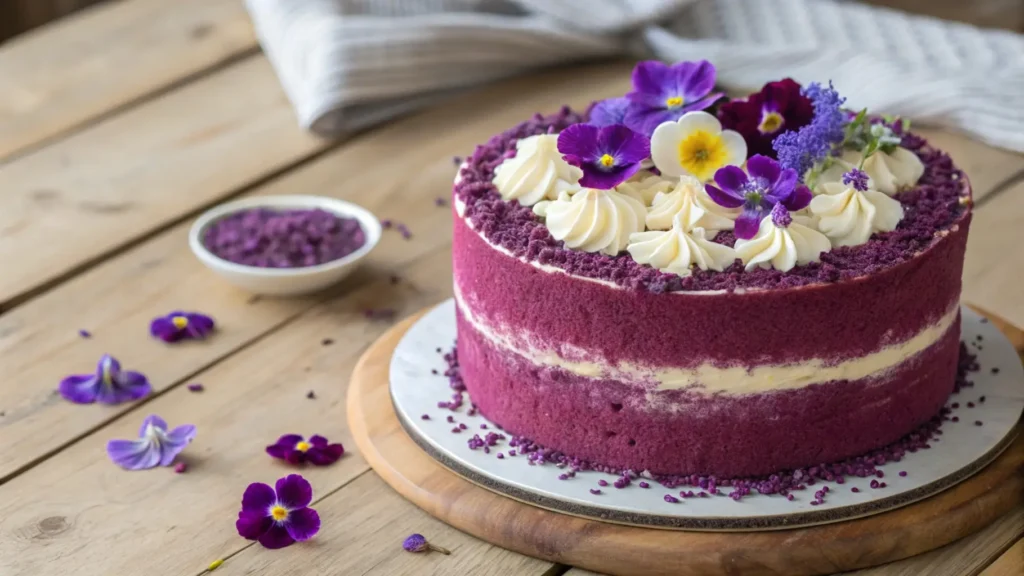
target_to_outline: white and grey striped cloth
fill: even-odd
[[[850,106],[908,117],[919,123],[953,128],[991,144],[1024,153],[1024,36],[834,0],[246,0],[259,38],[304,126],[328,134],[361,128],[423,105],[456,90],[552,64],[618,54],[656,57],[667,61],[706,59],[716,64],[722,86],[754,91],[767,81],[789,76],[803,83],[832,80]]]

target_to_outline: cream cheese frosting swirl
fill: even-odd
[[[612,190],[585,188],[571,195],[565,191],[561,192],[556,200],[540,202],[534,206],[534,212],[545,218],[545,225],[555,239],[563,241],[567,247],[588,252],[599,252],[614,256],[626,248],[630,235],[643,230],[646,207],[634,197]]]
[[[646,170],[642,170],[625,182],[619,184],[616,188],[617,191],[634,197],[643,202],[645,206],[651,206],[654,199],[659,193],[666,193],[672,190],[675,185],[674,181],[654,174]]]
[[[785,272],[798,265],[802,265],[820,260],[820,253],[831,251],[831,243],[826,236],[809,226],[810,222],[803,218],[790,215],[781,205],[776,205],[771,214],[761,220],[757,234],[752,239],[736,239],[735,250],[748,272],[756,267],[771,268]]]
[[[502,198],[507,201],[516,200],[523,206],[531,206],[543,200],[553,200],[563,191],[571,192],[578,189],[578,182],[583,173],[581,169],[567,163],[557,148],[558,134],[542,134],[520,139],[516,144],[516,155],[505,160],[496,167],[493,180]]]
[[[686,276],[691,275],[693,266],[705,270],[721,271],[736,259],[736,254],[733,249],[725,245],[715,243],[708,239],[703,228],[688,228],[685,223],[685,216],[682,211],[675,215],[671,229],[666,231],[651,231],[635,233],[630,236],[627,250],[637,263],[648,264],[661,271]]]
[[[891,196],[916,184],[923,175],[925,168],[919,157],[911,151],[897,146],[892,152],[876,151],[865,159],[859,151],[847,150],[838,158],[833,160],[832,166],[823,173],[818,183],[840,182],[844,174],[851,169],[856,168],[863,162],[861,168],[869,177],[868,187]]]
[[[809,206],[811,212],[817,219],[817,228],[827,236],[835,246],[856,246],[866,243],[874,233],[893,231],[904,216],[903,208],[898,201],[878,191],[870,189],[862,191],[838,182],[829,182],[818,187],[823,192],[815,196]]]
[[[656,195],[646,217],[647,228],[651,230],[668,230],[673,227],[675,217],[681,214],[684,231],[700,227],[708,231],[733,230],[734,221],[742,211],[738,208],[732,209],[720,206],[712,200],[699,180],[691,176],[680,176],[678,183],[671,192],[666,193],[660,192]]]

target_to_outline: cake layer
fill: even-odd
[[[802,388],[736,396],[708,395],[688,390],[647,391],[630,383],[585,377],[554,367],[540,367],[511,351],[494,346],[491,340],[479,333],[460,311],[458,321],[458,349],[462,374],[472,400],[484,415],[507,430],[570,455],[617,468],[668,474],[693,473],[732,477],[765,474],[788,468],[806,467],[862,454],[898,439],[937,413],[952,392],[959,349],[959,315],[937,342],[881,374],[858,380],[831,381]]]
[[[946,320],[959,301],[961,272],[970,216],[968,212],[960,222],[911,259],[858,279],[777,290],[663,293],[627,289],[523,261],[487,242],[455,209],[452,254],[456,289],[478,323],[530,338],[535,349],[556,350],[567,360],[583,358],[614,366],[698,368],[710,362],[718,366],[746,366],[791,364],[810,360],[829,365],[879,352],[909,340]]]

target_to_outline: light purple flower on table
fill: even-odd
[[[625,115],[631,101],[625,97],[621,97],[597,101],[591,108],[589,112],[589,124],[601,127],[624,123]]]
[[[280,437],[275,444],[266,447],[266,452],[272,457],[284,460],[292,464],[298,465],[307,462],[319,466],[325,466],[335,463],[344,453],[344,448],[342,444],[338,443],[331,444],[324,436],[314,435],[306,442],[301,435],[289,434]]]
[[[294,474],[277,480],[275,487],[260,483],[251,483],[243,493],[242,504],[236,523],[236,529],[243,538],[257,541],[266,548],[277,549],[312,538],[320,529],[320,518],[316,511],[308,507],[312,500],[312,488],[308,481],[299,475]]]
[[[403,549],[409,552],[416,553],[431,551],[436,551],[446,555],[452,554],[449,550],[432,544],[422,535],[414,533],[407,537],[403,542]]]
[[[705,110],[722,97],[723,93],[711,93],[716,79],[716,69],[709,61],[703,61],[681,62],[671,65],[656,61],[644,61],[637,64],[632,73],[633,90],[625,96],[630,100],[630,105],[624,116],[624,124],[649,137],[660,124],[677,120],[687,112]]]
[[[169,466],[177,455],[191,442],[197,432],[195,426],[188,424],[179,426],[169,431],[166,422],[158,416],[150,415],[141,424],[138,440],[110,440],[107,445],[107,453],[111,460],[120,467],[130,470],[138,470],[152,468],[156,466]]]
[[[792,169],[783,169],[777,161],[762,155],[755,155],[746,162],[749,175],[737,166],[726,166],[716,172],[714,178],[719,187],[709,184],[704,187],[714,201],[720,205],[731,208],[743,207],[743,211],[735,223],[735,237],[742,239],[750,239],[756,235],[761,220],[779,203],[790,211],[800,210],[808,205],[812,197],[810,190],[805,186],[797,182],[797,172]]]
[[[175,311],[165,316],[156,318],[151,322],[150,329],[151,335],[169,343],[187,339],[199,340],[203,339],[213,331],[215,326],[214,321],[211,317],[198,313]]]
[[[650,156],[650,142],[648,138],[622,125],[615,125],[600,127],[588,124],[573,124],[559,134],[557,145],[567,163],[583,169],[583,177],[578,181],[581,186],[598,189],[610,189],[625,181],[640,170],[642,161]]]
[[[66,399],[74,403],[85,404],[97,402],[105,404],[117,404],[142,398],[151,392],[151,387],[147,378],[139,372],[131,371],[122,371],[120,363],[109,355],[104,355],[97,364],[96,372],[92,374],[72,375],[65,378],[59,383],[59,392]]]
[[[843,142],[845,124],[850,120],[849,115],[843,111],[841,107],[845,100],[839,96],[830,83],[827,89],[816,83],[812,83],[803,90],[803,95],[810,99],[814,112],[811,122],[797,131],[789,131],[778,136],[772,144],[777,153],[780,164],[785,168],[795,170],[801,178],[813,165],[829,156],[838,145]]]

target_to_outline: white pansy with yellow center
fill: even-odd
[[[651,230],[667,230],[671,228],[675,217],[681,215],[683,225],[687,231],[698,227],[710,232],[733,229],[735,220],[742,211],[738,208],[727,208],[719,205],[713,201],[706,191],[703,184],[695,178],[689,175],[680,177],[678,183],[670,192],[664,193],[659,192],[653,201],[646,218],[647,228]]]
[[[742,165],[746,159],[747,147],[743,137],[737,132],[730,130],[722,130],[721,122],[714,116],[704,111],[687,112],[678,121],[662,123],[655,129],[651,138],[651,156],[655,165],[664,176],[677,176],[690,175],[704,182],[711,180],[718,169],[728,165]]]
[[[614,256],[626,248],[630,235],[643,230],[646,208],[642,202],[631,196],[612,190],[585,188],[571,195],[563,191],[556,200],[538,202],[532,211],[545,218],[546,226],[554,238],[565,242],[567,247],[587,252],[599,252]]]
[[[531,206],[542,200],[554,200],[562,190],[572,192],[579,188],[578,183],[583,174],[581,169],[567,163],[557,148],[558,134],[542,134],[521,139],[516,144],[516,155],[503,161],[495,168],[493,182],[504,201],[517,200],[524,206]]]
[[[735,251],[728,246],[711,242],[703,228],[688,229],[684,221],[684,215],[680,212],[674,217],[671,229],[666,231],[651,231],[635,233],[630,236],[627,250],[637,263],[650,265],[660,271],[685,276],[690,275],[694,266],[702,270],[711,270],[720,271],[732,264],[736,257]]]

